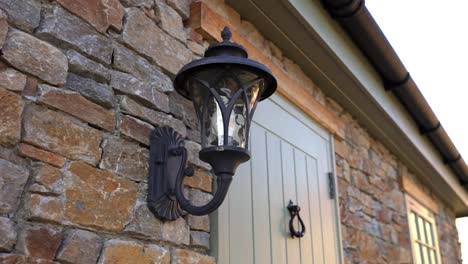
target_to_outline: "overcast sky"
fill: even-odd
[[[433,110],[466,162],[468,161],[468,17],[466,13],[468,9],[468,0],[447,0],[443,1],[427,0],[393,0],[389,1],[377,0],[366,0],[366,5],[410,73]],[[465,259],[464,263],[468,263],[468,218],[456,220],[462,243],[462,253]]]

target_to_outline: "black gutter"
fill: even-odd
[[[389,91],[393,92],[412,117],[420,129],[421,134],[428,137],[431,142],[439,152],[444,162],[452,169],[459,179],[462,186],[468,191],[468,168],[465,162],[430,107],[398,56],[365,6],[364,0],[322,0],[322,3],[331,16],[338,22],[368,59],[379,74],[383,80],[385,89]]]

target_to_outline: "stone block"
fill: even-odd
[[[15,224],[9,219],[5,217],[0,217],[0,252],[11,252],[13,248],[16,243],[17,237],[17,233],[15,229]]]
[[[193,176],[184,178],[184,184],[193,188],[199,189],[207,192],[211,192],[212,190],[212,178],[210,174],[210,172],[202,170],[195,170],[195,172]]]
[[[167,5],[162,1],[155,1],[155,17],[162,29],[175,38],[185,43],[186,39],[185,33],[183,25],[181,16],[173,9]]]
[[[29,175],[29,171],[22,167],[14,164],[4,159],[0,159],[0,214],[10,214],[14,212],[19,202],[19,199],[23,191],[24,187]]]
[[[64,173],[65,195],[66,199],[65,204],[64,220],[80,225],[112,231],[117,231],[121,230],[128,224],[137,196],[138,186],[133,182],[116,176],[111,173],[97,169],[81,162],[73,162],[68,167]]]
[[[71,90],[78,92],[88,99],[94,102],[107,108],[112,108],[114,105],[114,93],[112,89],[108,86],[104,84],[97,83],[97,82],[91,79],[81,77],[77,75],[70,73],[67,78],[66,82],[65,87]]]
[[[7,35],[7,38],[2,50],[2,57],[13,66],[23,71],[31,74],[49,83],[56,85],[63,85],[66,79],[68,67],[68,62],[66,57],[60,50],[46,42],[38,39],[35,37],[21,31],[10,29]]]
[[[191,129],[187,129],[187,138],[195,142],[200,144],[201,143],[201,139],[200,132],[199,130]]]
[[[19,154],[25,157],[32,158],[30,159],[41,161],[52,165],[56,167],[62,167],[65,163],[66,159],[62,156],[42,149],[40,149],[28,144],[20,143],[18,147],[18,150]]]
[[[54,6],[50,9],[45,11],[43,17],[41,24],[36,33],[41,38],[47,40],[63,48],[72,48],[78,50],[107,65],[111,63],[112,50],[111,39],[100,34],[90,25],[58,6]]]
[[[155,89],[162,92],[168,92],[174,90],[172,80],[166,75],[157,67],[148,62],[147,60],[137,55],[133,52],[122,46],[118,45],[114,48],[113,59],[113,67],[123,72],[126,72],[131,74],[143,82]]]
[[[20,264],[18,263],[24,264],[22,263],[31,264],[57,264],[57,262],[50,260],[34,258],[35,257],[30,257],[18,254],[1,254],[0,252],[0,263],[5,264]]]
[[[197,43],[193,41],[188,41],[187,44],[188,48],[196,55],[201,57],[204,56],[205,48],[202,44]]]
[[[347,141],[341,140],[337,140],[335,144],[335,153],[341,157],[346,159],[350,156],[348,156],[351,150],[349,146],[346,142]]]
[[[34,221],[56,223],[61,223],[63,216],[64,202],[60,197],[52,196],[47,196],[36,194],[31,194],[29,198],[28,204],[29,210],[29,219]]]
[[[102,158],[99,167],[102,169],[132,180],[134,181],[143,182],[147,181],[149,165],[149,153],[148,149],[140,147],[136,144],[119,138],[112,137],[105,140],[102,145],[103,151]]]
[[[370,148],[370,139],[368,133],[360,126],[356,123],[355,122],[354,124],[347,126],[345,131],[346,133],[346,140],[348,140],[359,146],[361,146],[367,149]]]
[[[136,209],[132,221],[125,229],[126,232],[141,237],[148,239],[161,240],[167,241],[176,244],[180,244],[189,245],[190,241],[190,229],[186,222],[183,218],[178,218],[177,220],[164,222],[155,217],[151,211],[148,208],[146,204],[141,204]]]
[[[128,7],[144,7],[142,8],[150,9],[154,4],[154,0],[121,0],[122,4]]]
[[[182,43],[173,38],[158,27],[154,26],[154,22],[141,11],[135,8],[133,8],[128,11],[122,35],[125,43],[140,53],[154,61],[159,66],[174,75],[186,64],[192,60],[192,54],[190,50],[185,47]]]
[[[190,15],[190,7],[191,1],[189,0],[167,0],[167,4],[177,11],[182,18],[184,20],[188,19]]]
[[[213,197],[211,194],[207,193],[201,191],[196,189],[192,189],[190,192],[190,201],[193,205],[198,206],[202,206],[206,204],[211,201]]]
[[[12,24],[25,31],[32,32],[39,24],[40,19],[41,5],[40,1],[32,0],[17,0],[13,1],[9,0],[0,0],[0,9],[2,9],[7,13],[8,17],[8,21]]]
[[[210,249],[210,234],[206,232],[198,231],[191,231],[190,233],[191,241],[191,245],[196,247],[200,247],[205,249],[208,250]]]
[[[36,78],[29,76],[27,76],[26,84],[23,90],[22,95],[22,96],[31,100],[34,100],[37,92],[38,82]]]
[[[20,141],[21,134],[21,117],[24,107],[24,103],[19,95],[1,88],[0,89],[0,107],[1,111],[0,120],[0,145],[7,146],[12,146]]]
[[[175,91],[169,94],[169,102],[170,112],[176,116],[182,119],[187,126],[193,129],[199,129],[199,123],[194,106],[193,107],[193,102],[183,97]]]
[[[402,192],[398,189],[395,189],[388,192],[382,193],[381,199],[384,201],[384,205],[385,205],[389,208],[393,209],[398,212],[403,212],[405,209],[405,200]]]
[[[113,28],[114,30],[121,31],[122,27],[122,22],[125,14],[125,10],[119,0],[102,0],[103,10],[103,16],[105,17],[110,28]]]
[[[134,100],[126,96],[119,96],[120,105],[122,111],[131,115],[142,118],[142,119],[147,121],[154,125],[159,126],[169,126],[173,128],[184,137],[186,136],[186,128],[183,122],[175,118],[170,115],[147,108],[139,104]]]
[[[7,68],[0,71],[0,88],[4,88],[13,91],[23,91],[24,88],[26,84],[27,78],[27,76],[11,68]]]
[[[88,231],[82,230],[75,229],[67,231],[66,235],[56,259],[61,262],[67,263],[84,264],[92,263],[96,263],[102,246],[102,242],[99,236],[94,233]]]
[[[30,164],[27,160],[22,157],[18,155],[17,151],[14,149],[4,147],[0,146],[0,159],[3,159],[8,161],[21,167],[27,168],[26,167]]]
[[[5,12],[3,12],[0,8],[0,49],[2,48],[6,38],[8,31],[8,27],[7,16]]]
[[[201,149],[201,145],[195,142],[188,140],[185,141],[185,146],[187,150],[188,154],[188,163],[193,166],[197,167],[210,171],[211,167],[208,163],[204,162],[199,159],[199,152]]]
[[[73,14],[85,20],[90,24],[97,30],[104,33],[107,29],[108,25],[106,21],[105,17],[102,16],[102,10],[101,0],[93,0],[79,1],[81,2],[70,0],[57,0],[58,4]]]
[[[184,218],[181,217],[177,219],[178,220],[164,222],[164,224],[162,230],[162,240],[171,242],[175,244],[179,244],[188,245],[190,244],[190,229],[187,223]]]
[[[146,83],[142,82],[136,78],[129,74],[121,72],[116,71],[112,71],[111,76],[111,80],[110,85],[115,89],[121,92],[144,101],[145,104],[154,109],[159,110],[165,112],[169,112],[169,99],[167,95],[161,92],[158,92],[150,83]]]
[[[34,170],[33,179],[33,183],[30,188],[30,191],[33,192],[42,194],[47,195],[59,195],[63,193],[63,185],[62,176],[60,170],[57,168],[47,164],[39,164]]]
[[[77,52],[73,50],[68,50],[66,53],[68,59],[69,67],[70,71],[84,77],[93,79],[98,82],[105,83],[110,81],[110,70],[105,67],[101,64],[93,61],[89,59]]]
[[[186,31],[187,39],[197,43],[203,46],[204,42],[204,40],[203,36],[194,29],[190,27],[185,29]],[[170,4],[170,0],[169,0],[169,4]]]
[[[210,230],[210,220],[208,215],[202,216],[198,216],[190,215],[186,218],[188,219],[188,223],[191,229],[194,230],[199,230],[209,232]]]
[[[149,209],[146,204],[142,204],[135,208],[133,217],[129,225],[125,228],[125,232],[137,236],[135,237],[151,238],[157,240],[161,240],[162,236],[162,229],[164,223],[153,215],[153,214]]]
[[[158,245],[152,244],[141,244],[136,242],[117,239],[111,239],[113,240],[105,241],[104,248],[99,264],[125,264],[130,263],[149,264],[153,263],[164,264],[170,264],[170,256],[169,251],[165,248]]]
[[[123,7],[118,0],[87,0],[84,2],[80,2],[72,0],[58,0],[57,2],[63,7],[72,13],[82,18],[87,21],[97,30],[104,34],[111,25],[114,29],[120,30],[122,26],[122,21],[125,11]]]
[[[172,259],[171,264],[189,264],[187,263],[194,264],[214,264],[216,263],[216,259],[214,257],[201,254],[194,251],[189,250],[185,249],[180,249],[174,248],[171,253]]]
[[[123,134],[145,145],[149,146],[151,131],[155,128],[147,123],[133,117],[126,115],[121,115],[120,130]]]
[[[48,85],[43,84],[39,86],[39,94],[38,101],[63,111],[91,124],[98,126],[106,130],[111,131],[115,128],[116,122],[115,113],[100,106],[86,99],[77,92],[69,91],[62,89],[58,89]]]
[[[48,260],[53,260],[60,245],[63,235],[60,231],[44,227],[27,227],[22,229],[18,237],[18,243],[17,247],[18,251],[28,256]]]
[[[87,126],[75,119],[58,112],[50,110],[44,107],[32,104],[25,109],[23,137],[24,142],[58,153],[70,159],[82,160],[93,165],[97,164],[100,159],[101,155],[100,143],[102,138],[102,132]]]

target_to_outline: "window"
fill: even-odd
[[[438,239],[434,216],[432,212],[407,195],[406,197],[407,201],[408,219],[409,223],[410,233],[413,255],[414,264],[436,264],[440,263],[440,258],[438,244]]]

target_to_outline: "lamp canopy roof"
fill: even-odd
[[[210,45],[208,49],[205,52],[205,57],[191,62],[185,65],[177,74],[174,81],[174,87],[177,92],[188,99],[191,99],[190,87],[187,86],[188,79],[196,72],[212,68],[217,69],[225,67],[230,67],[237,68],[251,72],[263,78],[265,82],[265,88],[259,96],[259,101],[267,98],[273,94],[277,86],[277,81],[268,68],[264,65],[254,60],[248,59],[248,53],[244,47],[234,42],[230,41],[232,34],[228,27],[225,27],[221,33],[223,41]]]

